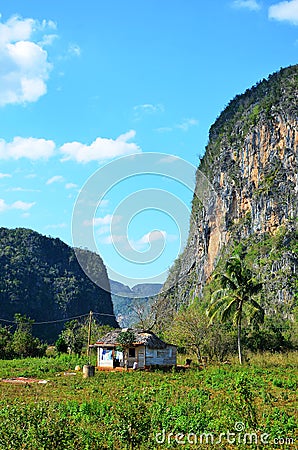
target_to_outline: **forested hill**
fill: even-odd
[[[94,316],[103,324],[117,326],[110,294],[93,283],[84,273],[77,261],[74,249],[64,243],[60,239],[47,237],[31,230],[22,228],[12,229],[0,228],[0,319],[13,320],[16,313],[25,314],[36,322],[48,322],[86,314],[91,311],[103,314]],[[86,250],[80,250],[86,259],[86,263],[96,271],[102,286],[109,286],[106,269],[99,255]],[[51,343],[56,339],[64,325],[63,321],[53,324],[33,325],[33,334]]]
[[[197,185],[192,204],[192,215],[188,243],[184,252],[174,263],[164,287],[165,294],[160,301],[166,305],[174,305],[177,311],[182,304],[190,304],[195,297],[208,302],[210,294],[216,288],[213,284],[215,270],[220,271],[231,254],[236,251],[241,252],[244,262],[263,283],[262,301],[266,311],[275,314],[281,310],[283,316],[288,317],[292,312],[298,297],[298,250],[297,246],[298,228],[298,182],[297,178],[298,166],[298,65],[279,70],[232,100],[210,128],[209,141],[197,172]],[[200,186],[207,177],[211,187],[204,197],[200,196]]]

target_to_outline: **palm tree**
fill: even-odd
[[[242,365],[241,334],[242,320],[245,309],[249,314],[251,319],[263,322],[264,318],[264,309],[252,297],[259,293],[262,287],[262,283],[256,281],[253,276],[252,272],[246,266],[243,260],[243,255],[236,255],[229,258],[226,263],[224,271],[215,275],[220,280],[221,288],[214,292],[211,297],[211,301],[206,313],[210,319],[211,324],[216,316],[223,322],[232,317],[234,322],[237,327],[237,338],[239,361]]]

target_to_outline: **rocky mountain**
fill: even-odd
[[[135,298],[139,297],[141,298],[154,296],[158,294],[162,287],[162,284],[154,283],[141,283],[136,285],[131,288],[128,286],[116,281],[110,280],[110,286],[112,294],[116,294],[129,297],[130,298]]]
[[[157,296],[162,287],[162,284],[154,283],[145,283],[136,285],[131,288],[119,282],[110,280],[111,292],[114,309],[116,318],[121,327],[130,327],[139,320],[135,311],[136,307],[141,308],[145,311],[149,308],[150,304],[152,298]]]
[[[175,261],[163,289],[167,291],[159,300],[163,303],[169,305],[176,310],[183,304],[188,304],[196,297],[206,297],[212,288],[212,274],[235,249],[240,247],[247,262],[264,282],[263,295],[266,308],[273,312],[281,308],[284,314],[290,314],[297,296],[298,250],[297,214],[298,210],[298,126],[297,122],[298,104],[298,64],[281,70],[258,83],[242,95],[237,95],[229,104],[210,128],[208,145],[197,171],[197,183],[192,205],[192,216],[187,246],[179,258]]]
[[[86,250],[76,249],[81,252],[88,265],[101,279],[101,286],[107,286],[107,291],[100,288],[87,277],[78,263],[74,250],[59,239],[50,238],[28,229],[20,228],[14,229],[0,228],[0,319],[12,321],[15,313],[25,314],[38,323],[32,327],[34,334],[50,343],[54,342],[64,325],[63,319],[88,314],[91,309],[100,323],[118,326],[114,315],[106,269],[99,255]],[[46,322],[41,325],[37,322]]]

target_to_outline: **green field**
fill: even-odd
[[[185,448],[194,449],[272,448],[297,449],[297,404],[296,395],[298,380],[297,373],[298,353],[290,353],[286,355],[271,355],[253,356],[248,365],[211,365],[201,370],[195,367],[184,372],[96,372],[94,377],[85,379],[80,371],[75,375],[64,375],[65,371],[73,371],[79,360],[67,356],[51,358],[0,361],[0,378],[33,377],[49,381],[44,384],[33,383],[24,385],[0,382],[1,399],[0,420],[0,449],[9,450],[28,449],[32,450],[73,449],[80,450],[99,449],[149,449]]]

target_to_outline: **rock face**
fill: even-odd
[[[109,287],[109,282],[105,267],[99,255],[86,250],[76,250],[82,252],[86,263],[97,275],[101,280],[100,286],[107,286],[107,291],[100,288],[89,279],[78,264],[74,250],[59,239],[50,238],[28,229],[19,228],[12,230],[5,228],[0,228],[0,300],[1,310],[0,319],[12,321],[16,313],[24,314],[38,322],[45,323],[33,325],[33,334],[52,344],[57,338],[64,325],[64,320],[89,313],[91,309],[100,323],[118,327],[114,314]]]
[[[276,309],[280,304],[292,306],[297,284],[298,261],[297,246],[298,177],[297,165],[298,137],[297,116],[298,110],[298,64],[282,70],[233,99],[210,128],[209,141],[197,172],[197,190],[201,189],[202,178],[206,176],[211,184],[209,192],[202,201],[202,195],[194,195],[191,222],[188,243],[184,252],[175,263],[163,288],[170,287],[166,297],[177,307],[183,303],[190,303],[195,296],[202,297],[205,287],[218,263],[240,243],[244,248],[248,262],[263,277],[267,309]]]

